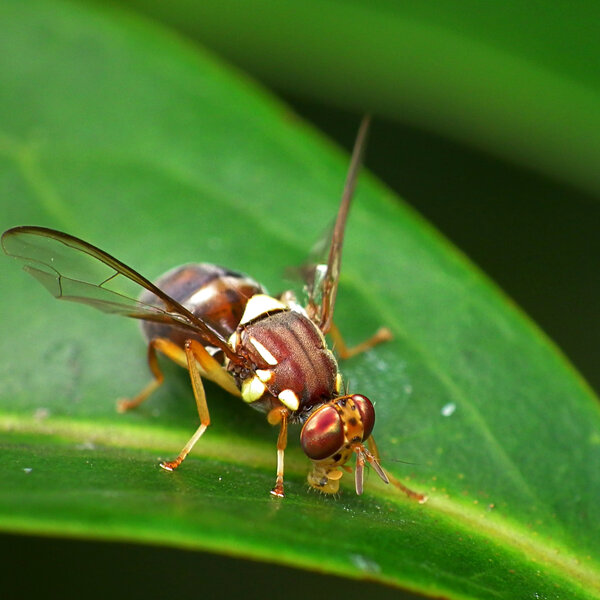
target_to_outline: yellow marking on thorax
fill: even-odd
[[[253,337],[250,337],[250,342],[254,347],[263,359],[268,364],[272,366],[277,365],[278,361],[270,352],[265,346]]]
[[[255,375],[243,381],[241,387],[241,395],[244,402],[251,403],[259,399],[264,394],[266,387],[264,383]]]
[[[257,369],[255,372],[257,377],[264,383],[268,383],[273,377],[274,375],[273,371],[269,370],[267,370]]]
[[[285,389],[278,394],[278,399],[288,408],[293,411],[296,411],[299,407],[299,400],[297,396],[293,390],[289,389]]]
[[[262,315],[271,311],[286,309],[286,305],[274,298],[265,294],[256,294],[248,300],[242,317],[240,321],[240,325],[243,325]]]

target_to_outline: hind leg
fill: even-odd
[[[178,346],[169,340],[162,338],[155,338],[149,342],[148,349],[148,365],[154,377],[154,379],[145,386],[139,394],[132,398],[119,399],[117,402],[117,411],[123,413],[136,407],[143,403],[153,392],[161,386],[164,380],[164,376],[158,363],[157,354],[157,350],[178,364],[185,366],[186,360],[184,351]]]
[[[332,323],[329,333],[334,343],[334,349],[341,359],[347,359],[361,353],[365,352],[379,344],[393,339],[391,331],[385,327],[380,328],[374,335],[356,346],[349,348],[346,344],[341,333],[335,324]]]

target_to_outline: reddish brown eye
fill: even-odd
[[[370,400],[365,396],[356,394],[352,396],[352,400],[357,407],[362,419],[364,432],[363,435],[363,441],[366,441],[371,434],[375,421],[375,413],[374,408]]]
[[[304,424],[300,436],[301,446],[308,457],[314,460],[322,460],[336,453],[344,445],[344,438],[343,427],[338,412],[334,407],[326,405],[313,413]]]

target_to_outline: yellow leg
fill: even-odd
[[[380,328],[373,336],[359,344],[351,348],[348,348],[341,333],[335,324],[332,323],[329,333],[334,341],[334,348],[341,359],[347,359],[370,349],[380,343],[392,340],[393,338],[391,331],[385,327]]]
[[[284,454],[287,443],[287,435],[289,410],[283,407],[276,407],[269,412],[267,416],[268,422],[272,425],[280,424],[280,429],[277,444],[277,469],[276,482],[274,487],[271,491],[271,495],[278,497],[284,497]]]
[[[148,362],[155,379],[148,384],[138,395],[131,399],[120,399],[117,404],[118,412],[124,412],[138,406],[154,391],[164,382],[164,376],[159,366],[156,352],[159,351],[173,361],[188,370],[200,418],[201,424],[174,461],[161,462],[161,467],[167,470],[172,471],[180,465],[207,428],[210,423],[210,418],[204,389],[202,381],[203,376],[213,381],[230,393],[239,397],[240,393],[233,378],[208,352],[201,343],[195,340],[187,340],[183,349],[166,338],[156,338],[149,343],[148,350]]]
[[[161,386],[164,380],[164,376],[159,366],[156,351],[160,352],[178,364],[185,364],[185,358],[184,351],[178,346],[169,340],[162,338],[157,338],[150,341],[148,348],[148,364],[155,379],[148,383],[140,393],[131,399],[119,399],[117,402],[117,411],[122,413],[137,407],[142,403],[157,389]]]
[[[380,464],[380,458],[378,448],[372,435],[367,441],[371,456],[366,458],[376,470],[379,474],[379,471],[383,472],[390,483],[407,495],[410,498],[417,501],[422,504],[426,502],[428,498],[426,495],[413,491],[383,469]]]
[[[357,454],[355,472],[355,490],[357,495],[362,495],[363,491],[363,481],[364,463],[365,457],[364,452],[360,451]]]
[[[117,411],[122,413],[137,407],[142,403],[157,389],[164,383],[164,376],[157,361],[157,351],[184,368],[189,368],[185,350],[167,339],[163,338],[157,338],[150,341],[148,348],[148,363],[154,379],[146,385],[140,393],[131,399],[126,398],[117,400]],[[213,381],[232,395],[239,397],[240,393],[233,378],[197,341],[193,343],[201,348],[202,360],[198,360],[201,375]]]
[[[210,423],[210,418],[204,388],[197,362],[205,373],[212,367],[211,362],[207,358],[213,359],[201,344],[194,340],[187,340],[184,349],[193,390],[196,402],[201,424],[179,454],[175,460],[161,463],[160,466],[166,470],[171,471],[175,470],[183,461],[206,430]]]

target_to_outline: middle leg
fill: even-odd
[[[200,343],[194,340],[187,340],[184,347],[185,354],[189,373],[200,419],[200,425],[181,451],[175,460],[160,463],[161,467],[166,470],[171,471],[175,470],[183,461],[206,430],[210,423],[210,417],[203,385],[202,380],[198,366],[205,372],[209,371],[214,361],[210,355]]]

